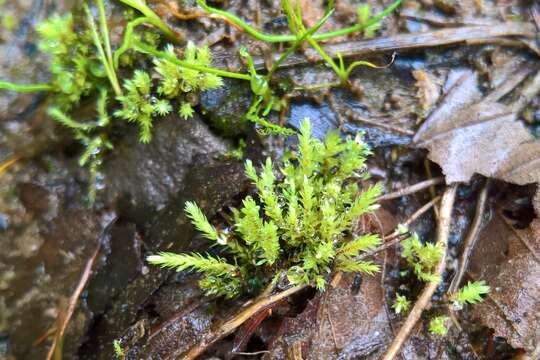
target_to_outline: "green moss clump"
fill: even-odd
[[[372,234],[354,235],[351,229],[356,218],[378,207],[374,203],[381,190],[379,185],[368,187],[361,191],[357,181],[367,179],[365,160],[370,151],[358,138],[342,141],[337,132],[330,132],[322,142],[312,137],[310,121],[305,120],[301,128],[298,151],[285,159],[281,168],[282,179],[277,179],[271,159],[267,159],[259,174],[250,161],[246,161],[246,173],[258,190],[255,196],[248,196],[243,200],[241,208],[233,211],[235,223],[232,231],[219,230],[210,223],[195,203],[186,202],[186,213],[197,229],[208,239],[214,242],[221,251],[219,255],[192,253],[176,254],[164,252],[147,257],[150,263],[179,271],[191,269],[203,274],[198,285],[209,295],[217,295],[231,298],[251,291],[253,282],[263,286],[285,274],[290,283],[295,285],[310,284],[322,291],[327,285],[327,275],[334,271],[373,273],[379,270],[377,264],[356,259],[359,254],[374,247],[380,243],[379,237]]]

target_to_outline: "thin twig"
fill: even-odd
[[[441,196],[436,196],[430,201],[421,207],[410,216],[406,221],[401,224],[405,226],[406,227],[410,226],[413,222],[414,222],[421,216],[435,205],[441,198]],[[384,240],[392,239],[393,238],[400,235],[400,231],[396,230],[394,232],[384,237]]]
[[[511,107],[513,112],[519,113],[535,98],[540,90],[540,71],[533,77],[529,77],[529,79],[524,83],[523,87],[520,92],[518,100],[513,103]]]
[[[325,306],[325,312],[327,316],[330,326],[333,340],[335,349],[339,349],[337,342],[335,329],[331,316],[330,312],[327,306]]]
[[[359,256],[357,259],[361,260],[378,253],[402,241],[408,235],[407,233],[403,234],[396,230],[394,232],[384,237],[385,242],[374,249]],[[438,196],[429,202],[424,205],[420,208],[407,219],[403,224],[408,227],[411,224],[431,208],[442,198]]]
[[[204,352],[210,346],[219,340],[232,333],[241,325],[252,316],[263,309],[268,307],[279,301],[288,297],[291,295],[300,291],[307,287],[307,285],[298,285],[271,296],[260,298],[243,310],[224,323],[217,329],[205,335],[199,343],[193,347],[184,355],[181,358],[185,360],[192,360]],[[176,358],[175,354],[170,358]]]
[[[78,303],[81,294],[89,279],[92,272],[92,268],[99,252],[101,245],[101,239],[100,239],[93,254],[87,261],[77,286],[75,290],[70,297],[67,310],[60,313],[57,319],[57,330],[51,346],[47,355],[46,359],[51,360],[56,352],[60,349],[67,327]]]
[[[426,160],[425,158],[424,165],[428,179],[432,179],[433,177],[431,169],[431,162],[427,159]],[[436,190],[435,185],[433,185],[429,187],[429,192],[432,198],[436,198]],[[437,207],[434,208],[435,217],[437,220],[439,216]]]
[[[428,305],[440,282],[429,282],[425,287],[405,321],[398,334],[394,339],[383,359],[384,360],[391,360],[395,358],[402,346],[409,336],[412,330],[420,318],[421,314]],[[438,265],[435,273],[441,276],[445,269],[448,238],[452,212],[457,185],[453,184],[447,188],[442,198],[440,209],[440,214],[437,232],[437,244],[443,248],[443,255]]]
[[[479,235],[481,228],[483,216],[488,196],[488,192],[490,183],[489,178],[484,185],[478,197],[474,218],[464,243],[464,249],[462,254],[459,268],[452,281],[447,292],[450,294],[454,293],[458,288],[467,269],[470,257]]]
[[[411,194],[441,183],[445,180],[441,177],[436,177],[438,178],[429,179],[415,184],[401,189],[395,192],[382,195],[376,199],[378,201],[383,201],[398,198],[403,196]]]

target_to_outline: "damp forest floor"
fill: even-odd
[[[316,138],[336,129],[344,136],[361,134],[373,151],[367,163],[373,181],[384,185],[379,210],[358,220],[359,228],[391,240],[398,224],[405,224],[425,242],[434,242],[446,235],[448,247],[440,284],[420,303],[427,286],[411,274],[395,240],[371,257],[382,266],[376,275],[335,274],[325,292],[307,288],[261,309],[233,332],[203,349],[199,359],[384,359],[395,347],[394,359],[540,359],[540,196],[536,189],[540,176],[540,7],[532,0],[405,0],[368,39],[357,33],[320,42],[330,55],[341,54],[348,60],[367,60],[381,68],[358,67],[350,74],[348,86],[320,86],[339,80],[311,47],[301,47],[283,62],[272,79],[284,106],[267,119],[295,131],[304,118],[310,118]],[[170,251],[205,251],[209,243],[196,233],[183,211],[186,201],[196,201],[214,223],[227,222],[226,212],[252,190],[242,168],[246,158],[260,164],[268,155],[277,160],[296,144],[293,136],[262,134],[255,124],[242,120],[253,98],[247,82],[226,79],[223,87],[198,94],[192,119],[184,120],[176,112],[155,121],[151,143],[140,143],[136,128],[119,124],[110,135],[115,144],[100,168],[95,204],[88,205],[88,170],[77,163],[81,148],[68,132],[47,116],[48,94],[0,92],[0,360],[46,359],[61,328],[62,359],[115,359],[113,341],[120,345],[126,359],[176,359],[246,306],[247,298],[229,300],[204,297],[198,287],[196,273],[163,271],[146,263],[146,256],[164,248]],[[218,17],[202,16],[194,1],[148,0],[149,7],[185,41],[210,46],[216,68],[237,71],[246,67],[238,51],[245,45],[261,73],[286,46],[262,43]],[[37,50],[35,26],[49,15],[68,12],[78,3],[67,0],[0,0],[0,79],[20,83],[45,83],[48,79],[48,58]],[[272,34],[289,32],[278,0],[218,0],[211,3]],[[491,287],[483,302],[456,312],[448,308],[447,289],[482,279]],[[321,31],[335,30],[354,23],[359,0],[335,0],[335,11]],[[297,0],[309,28],[324,15],[324,0]],[[396,314],[392,307],[399,292],[422,310],[413,322],[409,313]],[[449,315],[447,335],[440,337],[429,332],[429,320],[442,313]],[[106,3],[111,25],[122,14],[120,5],[113,0]],[[111,26],[111,42],[117,46],[121,40],[121,27]],[[375,14],[391,2],[367,0]],[[79,110],[83,115],[89,108],[83,101]]]

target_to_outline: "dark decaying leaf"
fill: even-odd
[[[269,348],[270,352],[264,356],[264,360],[275,359],[286,359],[291,358],[292,354],[301,355],[301,359],[378,359],[384,351],[385,344],[392,338],[383,304],[383,291],[380,285],[380,274],[375,277],[366,276],[363,280],[357,295],[351,289],[353,282],[354,274],[345,274],[339,283],[335,288],[329,287],[325,293],[321,293],[309,302],[305,310],[294,318],[286,318],[280,328],[273,343]]]
[[[521,122],[517,121],[519,106],[503,104],[497,101],[526,77],[527,72],[522,72],[510,79],[498,89],[482,99],[482,94],[479,89],[477,74],[469,69],[452,70],[447,81],[445,97],[417,132],[413,140],[415,146],[429,149],[429,158],[441,166],[448,182],[467,182],[476,173],[518,184],[534,183],[540,181],[540,142],[533,137]]]
[[[471,308],[475,317],[484,325],[495,330],[495,336],[504,337],[515,348],[521,348],[531,352],[540,341],[540,222],[537,218],[530,224],[529,228],[521,230],[515,229],[498,213],[487,225],[482,232],[470,262],[471,266],[469,273],[474,280],[485,280],[490,286],[492,290],[484,303],[478,304]]]

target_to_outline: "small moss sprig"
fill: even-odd
[[[446,324],[448,322],[449,318],[449,317],[444,315],[440,315],[435,317],[430,320],[429,326],[429,330],[432,334],[440,336],[444,336],[448,333],[448,328]]]
[[[140,131],[140,141],[143,143],[149,143],[152,137],[153,116],[164,116],[168,114],[172,111],[172,107],[169,101],[165,99],[158,99],[153,96],[151,90],[152,86],[152,82],[148,73],[140,70],[136,70],[132,79],[129,79],[124,82],[124,87],[126,91],[126,95],[119,96],[117,99],[122,105],[121,109],[115,111],[115,116],[138,124]]]
[[[415,232],[412,236],[402,242],[402,256],[406,258],[408,264],[413,270],[418,279],[428,282],[441,282],[440,276],[433,272],[436,265],[440,263],[441,257],[443,256],[442,249],[435,244],[427,243],[422,243]],[[449,295],[447,299],[452,305],[452,310],[462,310],[466,304],[476,304],[483,301],[482,296],[489,293],[490,287],[483,281],[470,282],[455,293]],[[440,315],[431,319],[429,325],[429,331],[436,335],[445,336],[448,330],[446,324],[449,317],[445,315]],[[400,313],[403,309],[407,310],[410,305],[409,300],[398,294],[393,307],[396,313]],[[446,301],[443,302],[448,305]]]
[[[401,242],[402,250],[401,256],[405,258],[407,262],[412,268],[415,274],[420,280],[428,282],[438,282],[441,278],[433,272],[443,255],[443,249],[437,244],[427,242],[423,244],[415,232],[411,237]]]
[[[469,304],[475,304],[483,301],[482,296],[490,292],[490,287],[486,285],[485,281],[481,280],[481,281],[468,282],[467,284],[454,294],[451,294],[449,298],[455,310],[459,310],[463,309],[464,305]]]
[[[103,160],[104,153],[114,147],[108,139],[107,134],[107,129],[110,123],[110,119],[107,112],[107,101],[108,95],[106,89],[99,89],[99,96],[96,103],[97,121],[83,122],[75,120],[69,115],[63,111],[58,107],[50,107],[47,114],[56,121],[72,131],[75,137],[84,148],[79,158],[79,165],[88,167],[90,174],[89,179],[88,194],[89,202],[93,204],[96,198],[97,183],[99,170]]]
[[[170,99],[175,98],[181,95],[214,89],[221,87],[223,84],[221,77],[211,73],[181,66],[167,59],[176,58],[172,45],[168,45],[165,50],[169,57],[154,58],[155,71],[159,74],[159,85],[157,90],[158,94],[162,95]],[[204,67],[212,68],[212,58],[208,46],[196,47],[193,42],[188,42],[184,50],[184,56],[183,61],[188,64]],[[179,115],[185,119],[192,117],[194,111],[190,103],[184,98],[181,102],[179,110]]]
[[[177,97],[181,93],[185,93],[215,89],[222,86],[222,79],[217,75],[177,65],[166,59],[175,57],[174,48],[170,45],[166,47],[165,51],[169,56],[165,58],[158,58],[154,59],[155,70],[160,75],[160,83],[157,92],[171,98]],[[208,47],[204,46],[197,48],[193,42],[188,42],[184,50],[184,57],[183,61],[188,64],[197,65],[203,67],[212,67],[212,59]]]
[[[38,47],[43,52],[49,55],[50,59],[49,71],[51,72],[51,81],[47,88],[57,94],[53,100],[56,105],[64,110],[68,110],[78,103],[82,97],[89,95],[95,88],[95,83],[99,81],[90,70],[94,64],[90,55],[92,43],[91,35],[88,31],[76,32],[73,15],[69,14],[62,16],[56,14],[39,24],[36,30],[39,35]]]
[[[126,355],[121,343],[119,340],[115,339],[113,342],[113,348],[115,356],[117,360],[121,360],[125,359],[125,355]]]
[[[243,293],[253,293],[253,287],[259,288],[284,274],[292,285],[309,284],[322,291],[326,286],[326,276],[333,270],[348,272],[361,272],[372,274],[378,270],[378,266],[372,262],[357,260],[358,255],[378,245],[381,241],[377,235],[367,234],[354,237],[351,232],[352,223],[357,217],[374,210],[377,206],[374,202],[381,190],[379,185],[368,187],[361,192],[355,180],[366,179],[365,159],[369,151],[359,138],[351,139],[342,142],[337,133],[329,133],[322,142],[312,137],[310,121],[306,120],[302,124],[299,139],[298,152],[286,158],[280,170],[283,176],[283,180],[278,180],[271,160],[267,159],[259,174],[250,160],[246,162],[246,174],[258,191],[254,197],[248,196],[243,200],[241,208],[233,211],[235,225],[231,231],[221,230],[212,225],[197,206],[190,202],[186,203],[186,213],[203,236],[215,243],[221,256],[194,253],[176,254],[163,252],[146,258],[152,264],[181,271],[188,269],[201,273],[200,287],[209,295],[218,295],[230,298]]]
[[[392,307],[393,308],[395,313],[398,314],[403,313],[407,313],[410,308],[411,304],[410,300],[405,296],[398,293],[396,293],[396,299]]]

